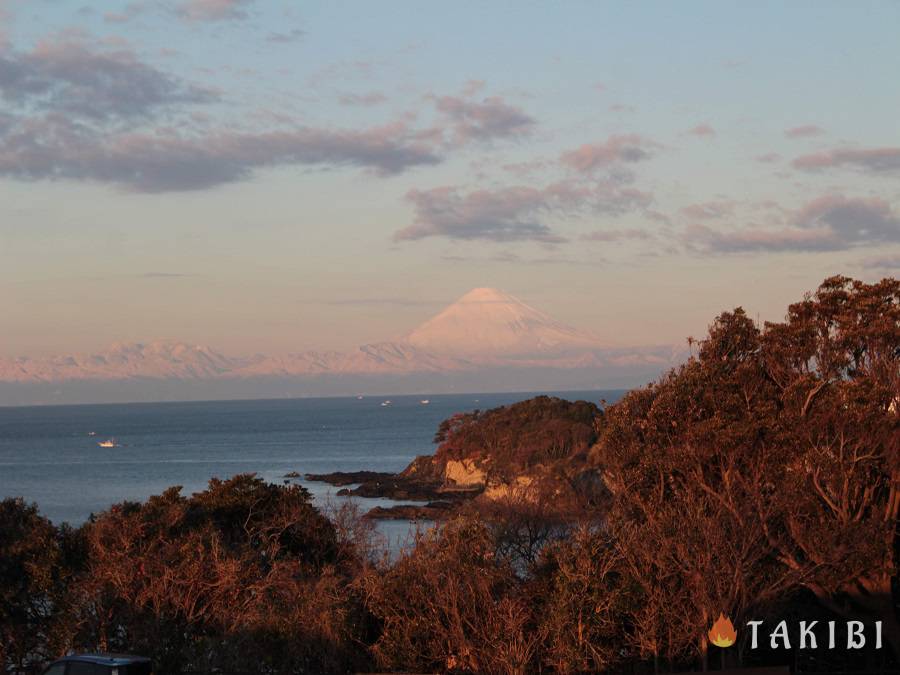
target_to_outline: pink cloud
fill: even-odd
[[[406,197],[415,207],[417,216],[414,224],[395,232],[394,241],[415,240],[436,236],[465,240],[516,241],[530,240],[546,243],[560,243],[566,240],[544,223],[538,221],[538,213],[546,209],[553,196],[543,190],[529,187],[511,187],[494,190],[483,189],[465,193],[454,187],[446,186],[425,190],[411,190]]]
[[[717,219],[734,214],[735,203],[731,201],[723,201],[713,202],[709,202],[693,204],[685,207],[680,210],[683,215],[694,220],[702,220]]]
[[[780,227],[762,228],[757,226],[734,230],[716,230],[704,225],[693,225],[685,230],[685,241],[690,247],[698,246],[706,252],[719,253],[774,251],[818,251],[845,250],[858,246],[900,242],[900,217],[885,200],[874,198],[850,198],[839,195],[826,195],[811,201],[791,214],[791,225]]]
[[[118,12],[107,12],[102,16],[107,23],[126,23],[133,20],[145,12],[148,8],[147,2],[137,1],[128,3]]]
[[[205,21],[213,21],[227,19],[240,19],[248,17],[243,7],[251,4],[253,0],[187,0],[179,7],[179,14],[188,20]]]
[[[712,126],[707,123],[702,123],[692,128],[687,131],[688,134],[700,137],[714,137],[716,133]]]
[[[718,231],[702,225],[693,225],[686,229],[686,238],[691,243],[699,243],[706,252],[730,253],[760,251],[790,251],[833,250],[840,247],[840,242],[829,228],[823,227],[813,229],[793,228],[774,229],[754,228],[747,228],[736,231]]]
[[[813,226],[821,224],[827,225],[839,232],[846,238],[867,238],[890,240],[900,240],[900,216],[894,213],[890,204],[881,198],[848,198],[841,195],[826,195],[809,202],[794,214],[794,221],[800,225]]]
[[[824,134],[826,130],[816,125],[802,125],[786,129],[784,133],[785,136],[792,139],[810,137]]]
[[[206,103],[219,98],[213,90],[190,85],[141,60],[128,43],[120,39],[101,41],[79,31],[67,31],[41,39],[30,52],[10,52],[0,60],[0,93],[9,108],[19,106],[26,111],[43,110],[61,114],[70,119],[82,117],[97,120],[117,118],[143,118],[153,113],[177,104]]]
[[[380,175],[395,174],[415,166],[438,164],[441,160],[430,147],[417,141],[413,132],[402,122],[366,129],[295,128],[257,132],[230,129],[210,130],[203,134],[183,134],[173,130],[157,130],[150,132],[97,133],[58,116],[23,119],[0,139],[0,175],[23,179],[55,179],[90,180],[114,184],[143,193],[203,189],[248,178],[257,169],[286,165],[330,167],[349,166],[367,168]]]
[[[606,141],[594,143],[585,144],[574,150],[565,152],[560,155],[560,161],[571,168],[586,173],[617,162],[636,162],[648,159],[651,155],[651,151],[659,145],[636,134],[610,136]]]
[[[831,150],[797,157],[791,164],[796,168],[806,170],[818,170],[845,166],[875,173],[900,171],[900,147],[884,147],[882,148],[858,149],[847,148]]]
[[[580,213],[618,215],[634,209],[646,207],[652,199],[651,195],[636,189],[607,182],[568,182],[562,181],[540,188],[521,186],[465,191],[457,187],[446,186],[425,190],[411,190],[406,197],[415,207],[416,215],[414,223],[394,233],[394,241],[418,240],[430,237],[441,237],[460,240],[481,240],[497,242],[518,241],[531,241],[548,244],[562,243],[567,240],[547,224],[546,220],[553,217],[564,218]]]
[[[441,96],[434,98],[437,111],[447,118],[456,143],[464,143],[476,140],[490,140],[496,138],[506,138],[526,135],[531,132],[535,124],[535,120],[518,107],[508,103],[500,96],[491,96],[479,101],[457,96]]]

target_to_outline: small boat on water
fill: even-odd
[[[98,446],[102,448],[112,448],[119,447],[115,439],[108,439],[100,442],[99,441]]]
[[[389,406],[391,405],[391,401],[390,400],[386,400],[380,403],[382,404],[379,404],[383,407]]]
[[[427,405],[431,402],[430,401],[429,399],[422,399],[424,400],[420,400],[420,404],[423,405]]]

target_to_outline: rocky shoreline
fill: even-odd
[[[375,519],[406,520],[433,520],[446,518],[467,501],[482,493],[482,489],[459,489],[447,486],[437,480],[424,480],[406,475],[371,471],[337,472],[325,474],[305,474],[305,480],[316,482],[323,482],[342,488],[335,493],[339,496],[352,496],[368,498],[382,498],[400,501],[426,502],[423,504],[404,504],[387,507],[376,506],[367,512],[364,517]]]
[[[608,492],[598,472],[586,464],[588,453],[594,442],[602,413],[596,405],[585,401],[570,402],[555,397],[541,396],[501,408],[458,414],[442,422],[435,437],[438,446],[434,454],[417,456],[399,473],[365,471],[306,474],[305,480],[324,482],[339,488],[336,495],[393,500],[401,504],[372,508],[365,517],[376,519],[434,520],[449,517],[472,501],[487,505],[501,501],[551,504],[554,509],[563,509],[574,503],[595,503],[607,497]]]
[[[323,474],[312,474],[308,473],[304,476],[306,480],[316,482],[324,482],[334,486],[341,487],[354,484],[360,484],[373,481],[386,480],[392,478],[396,474],[385,472],[366,471],[344,472],[339,471]],[[291,472],[298,476],[297,472]]]
[[[377,506],[369,510],[364,517],[369,519],[386,520],[432,521],[447,519],[458,509],[459,503],[443,501],[436,501],[420,505],[396,505],[388,507]]]

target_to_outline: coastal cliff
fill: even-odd
[[[458,414],[441,423],[434,438],[438,446],[435,454],[416,457],[400,474],[344,473],[306,476],[312,480],[322,480],[337,486],[358,485],[353,488],[345,487],[337,494],[426,502],[424,507],[375,508],[369,515],[376,518],[439,517],[453,512],[464,503],[503,500],[548,500],[562,508],[574,501],[595,500],[603,493],[602,484],[586,461],[602,424],[603,413],[596,404],[584,401],[571,402],[556,397],[540,396],[522,402],[489,410]]]

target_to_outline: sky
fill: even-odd
[[[0,356],[96,352],[115,342],[179,339],[239,354],[346,348],[399,336],[475,286],[499,287],[551,315],[623,346],[674,343],[702,335],[715,314],[739,305],[761,319],[780,320],[788,305],[835,273],[873,281],[900,270],[900,2],[403,2],[266,2],[262,0],[175,0],[137,1],[0,0]]]

